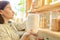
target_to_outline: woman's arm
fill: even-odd
[[[30,32],[25,32],[21,38],[20,40],[29,40],[31,38],[29,37],[33,37],[33,39],[37,40],[35,39],[37,36],[38,35],[31,32],[33,31],[28,31]],[[32,35],[33,36],[31,36],[31,35]]]
[[[26,31],[23,29],[26,29],[26,22],[21,23],[23,24],[19,23],[15,22],[17,23],[14,23],[15,26],[18,31],[22,31],[20,30]]]
[[[26,33],[24,34],[23,35],[20,40],[28,40],[28,36],[29,38],[30,34]]]

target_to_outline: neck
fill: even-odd
[[[8,19],[4,17],[3,16],[4,22],[5,23],[7,23],[9,19]]]
[[[5,23],[8,22],[8,19],[4,18]]]

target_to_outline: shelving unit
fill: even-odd
[[[36,14],[40,13],[41,14],[49,11],[50,12],[60,12],[60,2],[55,3],[53,4],[49,4],[50,2],[49,3],[48,1],[48,5],[40,6],[37,8],[33,8],[30,10],[28,10],[28,13],[33,13],[35,14],[38,13]],[[55,32],[49,29],[40,29],[38,32],[40,36],[41,38],[41,35],[44,39],[45,38],[45,40],[48,40],[46,38],[49,38],[49,40],[60,40],[60,32]],[[57,0],[55,0],[55,1],[56,1]],[[39,33],[39,32],[40,32],[41,33]],[[45,36],[44,37],[44,35],[45,35]]]
[[[37,34],[39,38],[43,38],[45,40],[60,40],[60,32],[55,32],[48,29],[40,29]]]
[[[48,19],[45,18],[45,16],[47,16],[47,17],[50,16],[51,14],[50,14],[51,12],[60,12],[60,2],[59,2],[52,4],[50,3],[52,0],[50,0],[49,1],[47,0],[47,2],[48,4],[47,5],[43,5],[44,3],[43,3],[44,1],[43,0],[40,0],[42,3],[43,6],[40,5],[41,6],[37,5],[39,0],[34,0],[38,2],[34,3],[34,4],[37,4],[33,6],[33,4],[32,7],[36,6],[36,5],[39,6],[38,8],[33,8],[29,10],[28,13],[33,13],[33,14],[36,14],[37,13],[37,14],[39,13],[45,15],[43,18],[43,19],[41,19],[41,21],[43,20],[43,22],[41,22],[42,23],[41,26],[43,26],[43,28],[46,22],[44,21]],[[52,21],[50,20],[51,19],[51,17],[49,17],[50,19],[48,21]],[[47,13],[48,15],[45,15]],[[56,0],[55,0],[56,1]],[[32,4],[32,3],[31,3]],[[50,3],[50,4],[49,4]],[[48,13],[47,12],[48,12]],[[50,26],[51,26],[51,25]],[[52,28],[53,28],[53,27]],[[57,28],[57,27],[56,28]]]
[[[31,13],[35,12],[33,13],[37,12],[41,12],[39,13],[47,11],[52,11],[56,9],[59,11],[60,6],[60,2],[57,3],[49,5],[46,5],[36,9],[32,9],[30,12]]]

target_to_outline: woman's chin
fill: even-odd
[[[13,17],[9,17],[8,19],[13,19]]]

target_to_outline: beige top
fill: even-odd
[[[0,40],[19,40],[19,36],[18,32],[13,24],[11,25],[7,23],[3,23],[5,24],[0,24]]]

